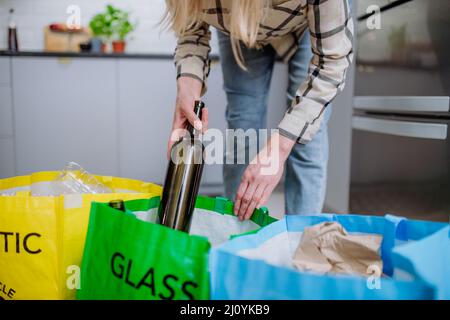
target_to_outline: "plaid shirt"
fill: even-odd
[[[324,110],[344,87],[347,69],[351,64],[353,49],[353,23],[349,7],[348,0],[272,0],[272,5],[268,10],[266,18],[260,27],[257,48],[270,44],[286,63],[295,54],[298,49],[299,40],[306,30],[310,31],[313,57],[309,67],[309,74],[307,78],[300,86],[296,94],[296,98],[279,125],[280,134],[303,144],[309,142],[320,127],[323,116]],[[186,76],[198,79],[205,85],[210,67],[209,59],[211,34],[209,28],[213,26],[223,32],[229,34],[229,14],[232,0],[203,0],[205,13],[202,24],[190,30],[179,38],[175,54],[175,62],[177,70],[177,77]]]

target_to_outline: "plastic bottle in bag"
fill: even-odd
[[[99,194],[110,193],[113,191],[104,185],[94,176],[85,170],[78,164],[74,162],[69,162],[59,176],[51,183],[53,192],[53,195],[78,194]]]

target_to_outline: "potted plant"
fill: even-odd
[[[108,6],[108,10],[113,18],[111,26],[112,28],[112,34],[113,42],[112,40],[113,51],[116,53],[122,53],[125,51],[126,43],[126,37],[135,29],[135,25],[130,22],[129,17],[129,13],[111,6]]]
[[[91,40],[92,46],[92,52],[106,52],[106,44],[108,40],[111,36],[111,22],[109,17],[104,13],[99,13],[92,18],[89,25],[94,38]]]
[[[111,5],[108,5],[105,12],[95,15],[90,22],[90,27],[95,37],[101,39],[104,49],[106,42],[112,41],[113,52],[118,53],[124,53],[126,44],[125,41],[127,36],[135,29],[135,25],[130,22],[129,17],[129,13],[120,9],[116,8]]]

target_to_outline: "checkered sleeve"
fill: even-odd
[[[310,64],[308,77],[301,85],[292,104],[279,125],[279,133],[299,143],[305,144],[311,140],[320,127],[325,109],[344,87],[347,70],[351,64],[353,52],[353,23],[348,0],[308,0],[307,16],[313,54]]]
[[[203,23],[186,31],[183,35],[178,37],[177,46],[175,50],[175,56],[174,56],[177,73],[177,79],[180,77],[190,77],[201,81],[203,85],[202,96],[206,91],[206,80],[209,74],[210,66],[209,54],[211,50],[210,45],[211,33],[209,29],[209,24]]]

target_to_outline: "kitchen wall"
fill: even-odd
[[[7,48],[7,35],[6,30],[8,22],[8,10],[13,7],[16,11],[16,20],[18,28],[21,50],[36,51],[42,50],[44,42],[43,35],[43,28],[53,22],[65,22],[69,16],[66,9],[71,5],[77,5],[81,10],[81,25],[88,25],[91,17],[104,9],[105,5],[110,3],[120,8],[130,11],[132,18],[138,22],[138,26],[132,37],[129,41],[128,48],[128,52],[149,53],[172,53],[175,45],[175,37],[168,31],[161,31],[158,24],[164,12],[165,5],[163,0],[0,0],[0,50]],[[216,45],[213,40],[213,52],[215,52]]]

